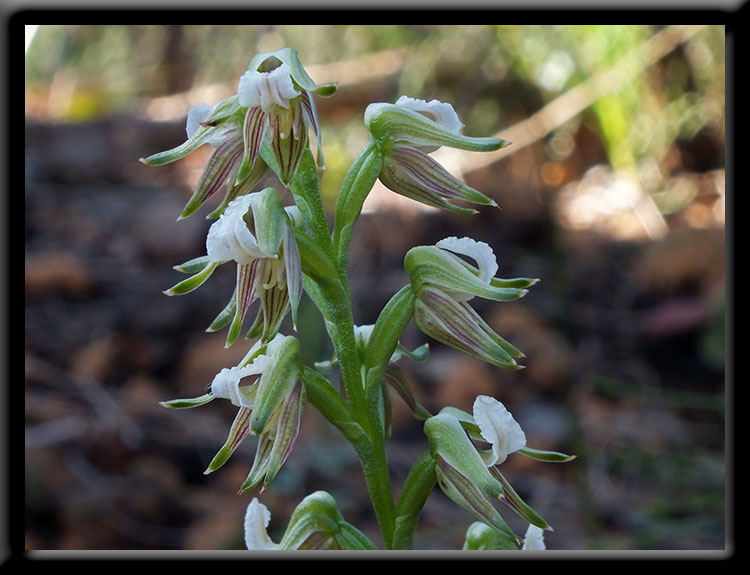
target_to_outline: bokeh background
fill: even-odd
[[[223,334],[203,333],[232,291],[231,270],[220,269],[198,292],[172,299],[161,293],[183,277],[171,267],[203,253],[208,222],[203,213],[175,222],[207,158],[207,149],[162,169],[145,167],[137,159],[183,142],[187,108],[231,95],[252,54],[293,45],[315,80],[340,82],[334,98],[318,100],[327,164],[322,185],[326,206],[331,209],[346,169],[368,140],[361,115],[372,101],[393,101],[401,95],[452,102],[470,136],[504,136],[513,146],[484,156],[441,149],[435,155],[457,175],[496,200],[501,208],[462,218],[420,206],[375,186],[355,231],[351,261],[355,316],[360,324],[371,323],[391,294],[404,284],[403,255],[411,246],[467,234],[494,247],[503,277],[532,276],[542,279],[524,300],[506,304],[475,303],[490,324],[527,354],[526,370],[510,373],[481,363],[432,342],[429,362],[403,365],[421,403],[435,411],[446,405],[469,409],[476,394],[490,394],[508,406],[535,447],[577,454],[575,462],[554,466],[511,456],[503,468],[518,492],[554,526],[546,546],[564,550],[724,550],[732,545],[727,523],[725,395],[725,31],[722,26],[488,25],[467,26],[79,25],[26,26],[25,219],[25,549],[76,550],[241,549],[243,511],[255,493],[236,495],[255,454],[255,439],[249,438],[222,469],[206,477],[203,471],[225,438],[235,410],[219,401],[189,412],[163,409],[157,401],[200,395],[218,370],[235,364],[248,348],[241,342],[225,351]],[[353,451],[313,409],[306,410],[298,446],[261,500],[272,510],[271,535],[277,542],[292,510],[302,497],[320,488],[334,494],[345,517],[380,542]],[[414,546],[427,550],[460,549],[470,517],[435,490],[422,514]],[[401,485],[411,463],[427,447],[420,425],[396,398],[389,452],[395,486]],[[305,299],[300,337],[307,362],[327,358],[320,318]],[[415,347],[429,340],[410,325],[403,342]],[[502,513],[520,533],[525,528],[509,510]]]

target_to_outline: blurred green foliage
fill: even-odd
[[[531,116],[546,104],[603,71],[622,67],[627,57],[665,27],[641,25],[240,25],[226,26],[202,25],[48,25],[39,27],[26,58],[27,113],[31,107],[29,94],[44,94],[59,120],[84,121],[141,106],[150,99],[209,84],[235,85],[252,55],[290,45],[298,50],[306,66],[353,60],[385,50],[407,50],[402,66],[383,80],[378,92],[395,101],[400,94],[452,102],[470,135],[491,135]],[[724,113],[724,26],[706,26],[620,89],[592,100],[582,113],[556,127],[545,137],[547,159],[561,162],[574,150],[573,138],[582,123],[597,136],[612,168],[637,172],[645,189],[656,193],[670,174],[681,169],[723,169]],[[323,191],[329,199],[336,194],[337,184],[367,138],[359,113],[354,113],[346,126],[338,120],[327,130],[330,119],[323,116],[328,172]],[[683,166],[673,148],[676,142],[690,141],[702,132],[720,153],[706,154],[703,165]],[[673,211],[691,200],[669,193],[654,198],[663,213]],[[368,101],[356,102],[362,112]],[[48,100],[63,95],[62,103]]]
[[[294,45],[307,65],[353,59],[386,49],[412,48],[411,57],[398,75],[398,92],[452,101],[469,112],[462,116],[469,130],[495,130],[508,125],[508,111],[518,109],[528,115],[545,102],[617,61],[658,31],[658,27],[641,25],[424,25],[337,25],[261,26],[61,25],[40,25],[26,59],[26,86],[50,85],[61,75],[73,78],[102,98],[96,109],[103,112],[127,106],[136,98],[160,96],[199,84],[235,83],[254,53]],[[594,113],[612,150],[627,138],[633,151],[642,152],[650,145],[658,145],[652,133],[662,128],[668,132],[661,140],[692,134],[708,122],[718,126],[723,116],[724,72],[724,27],[708,26],[657,67],[612,97],[594,104]],[[660,112],[661,122],[648,122],[643,115],[653,115]],[[518,90],[514,101],[508,87]]]

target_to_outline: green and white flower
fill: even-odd
[[[494,277],[498,267],[495,257],[489,245],[466,237],[462,238],[450,237],[437,242],[434,246],[418,246],[408,251],[405,257],[405,268],[417,298],[414,311],[414,318],[417,325],[424,333],[441,342],[491,364],[510,369],[520,369],[517,360],[524,357],[522,352],[496,333],[467,302],[476,296],[497,301],[512,301],[526,295],[530,286],[538,280],[527,278],[503,279]],[[474,259],[474,266],[457,254]]]
[[[223,191],[224,196],[219,206],[207,216],[211,220],[219,216],[234,198],[251,192],[269,170],[261,159],[252,169],[240,174],[244,149],[242,130],[242,117],[237,96],[233,96],[220,102],[215,106],[205,103],[199,106],[192,106],[188,111],[186,125],[187,140],[176,148],[158,153],[141,160],[148,165],[155,166],[167,164],[183,158],[206,143],[215,149],[201,175],[194,191],[178,219],[184,219],[195,213],[207,200]]]
[[[439,100],[425,101],[402,96],[394,104],[382,103],[370,104],[365,112],[364,121],[383,158],[383,162],[379,178],[386,187],[399,194],[431,206],[458,213],[473,213],[477,211],[452,203],[456,200],[482,205],[496,206],[495,201],[457,179],[428,154],[442,146],[475,151],[493,151],[506,146],[509,142],[493,138],[470,138],[459,133],[463,126],[452,106]]]
[[[320,128],[313,93],[326,97],[332,95],[336,89],[335,84],[316,84],[305,71],[295,51],[289,47],[278,51],[256,55],[251,61],[247,72],[240,78],[237,95],[239,104],[245,112],[242,129],[244,148],[239,175],[240,179],[252,171],[261,154],[261,147],[267,138],[275,160],[277,176],[287,186],[295,176],[302,154],[308,145],[308,131],[312,130],[318,141],[318,162],[322,166],[324,162],[320,142]]]
[[[316,491],[303,499],[294,510],[281,541],[277,544],[272,541],[267,531],[271,516],[267,508],[255,498],[249,503],[245,516],[245,542],[248,550],[373,550],[377,547],[360,531],[345,520],[338,509],[334,498],[326,491]]]
[[[183,271],[195,272],[193,276],[166,290],[167,295],[182,295],[194,290],[205,282],[218,266],[233,260],[237,264],[236,283],[233,298],[208,329],[212,332],[229,325],[226,346],[231,346],[238,338],[249,307],[256,299],[260,301],[260,307],[247,337],[260,336],[266,342],[276,335],[285,316],[291,310],[293,321],[296,327],[297,311],[302,292],[301,259],[292,228],[299,216],[296,206],[284,207],[276,188],[268,188],[241,196],[232,201],[210,228],[206,240],[207,256],[195,260],[197,264],[183,265]]]
[[[472,414],[450,407],[443,408],[439,413],[426,421],[424,429],[429,441],[431,455],[435,459],[438,482],[444,493],[455,502],[475,515],[478,519],[497,533],[485,541],[482,529],[472,533],[473,542],[466,542],[469,546],[498,545],[502,548],[522,542],[510,529],[492,504],[492,500],[500,499],[524,519],[541,530],[552,530],[547,522],[521,499],[499,469],[510,453],[518,452],[528,457],[545,461],[568,461],[572,458],[566,455],[529,449],[526,445],[526,436],[520,426],[501,402],[489,396],[481,395],[475,399]],[[490,449],[481,448],[477,443],[490,443]],[[530,540],[530,544],[538,545],[537,538]],[[537,535],[532,530],[532,538]]]

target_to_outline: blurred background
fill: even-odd
[[[224,335],[204,332],[233,291],[232,271],[221,269],[199,291],[171,299],[161,293],[184,277],[171,267],[204,253],[207,210],[176,223],[209,154],[204,148],[178,163],[151,169],[137,159],[182,143],[188,107],[232,95],[253,54],[293,45],[315,81],[340,83],[335,97],[317,100],[327,165],[322,181],[325,204],[331,210],[344,172],[369,140],[361,118],[370,101],[393,102],[401,95],[452,102],[470,136],[500,136],[514,144],[493,154],[434,153],[446,167],[501,205],[472,217],[443,214],[376,187],[368,198],[352,244],[351,271],[356,320],[371,324],[389,297],[406,282],[402,257],[410,247],[466,234],[493,246],[503,277],[530,276],[542,279],[523,300],[503,305],[476,299],[476,308],[498,332],[526,353],[526,369],[515,373],[496,369],[430,341],[411,325],[402,342],[413,347],[429,341],[432,355],[424,365],[403,364],[420,402],[435,412],[447,404],[469,410],[476,394],[489,394],[506,404],[527,433],[529,446],[578,454],[571,464],[543,464],[512,455],[503,467],[515,488],[556,530],[545,537],[550,550],[725,550],[732,540],[726,527],[725,332],[725,34],[723,26],[457,26],[136,26],[26,26],[25,219],[25,549],[78,550],[241,549],[244,508],[258,492],[236,495],[255,454],[255,438],[248,438],[223,468],[207,477],[203,471],[226,437],[235,409],[221,401],[190,411],[166,410],[157,401],[200,395],[219,369],[237,364],[249,344],[223,349]],[[298,445],[262,499],[272,512],[271,535],[277,542],[296,503],[317,488],[333,493],[345,517],[381,544],[354,452],[313,409],[306,410]],[[460,549],[471,518],[436,490],[427,501],[414,542],[417,549]],[[426,445],[420,424],[395,397],[389,459],[397,488]],[[305,298],[300,336],[306,361],[328,359],[320,318]],[[508,509],[501,512],[520,534],[526,528]]]

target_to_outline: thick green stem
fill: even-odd
[[[319,184],[311,154],[307,151],[301,162],[298,175],[289,186],[309,228],[314,244],[306,241],[304,234],[298,234],[303,260],[312,257],[312,261],[303,262],[303,270],[316,286],[311,296],[323,313],[339,364],[341,384],[346,394],[346,409],[340,406],[333,411],[324,405],[330,398],[330,391],[311,371],[306,373],[308,392],[315,392],[316,404],[323,415],[329,418],[352,444],[361,463],[367,487],[386,547],[391,549],[395,525],[395,506],[385,451],[385,436],[380,407],[374,404],[365,392],[364,367],[357,351],[354,332],[354,321],[346,271],[346,253],[351,227],[359,214],[361,205],[376,179],[380,160],[373,149],[368,148],[350,171],[341,189],[346,200],[337,211],[337,224],[332,242],[320,197]]]
[[[336,351],[339,362],[341,380],[346,392],[353,418],[365,431],[368,440],[352,442],[362,466],[371,500],[386,546],[391,547],[395,521],[395,507],[385,451],[385,435],[378,407],[368,402],[362,377],[362,368],[355,344],[353,319],[349,298],[343,301],[340,292],[339,297],[329,303],[338,341],[336,347]]]

